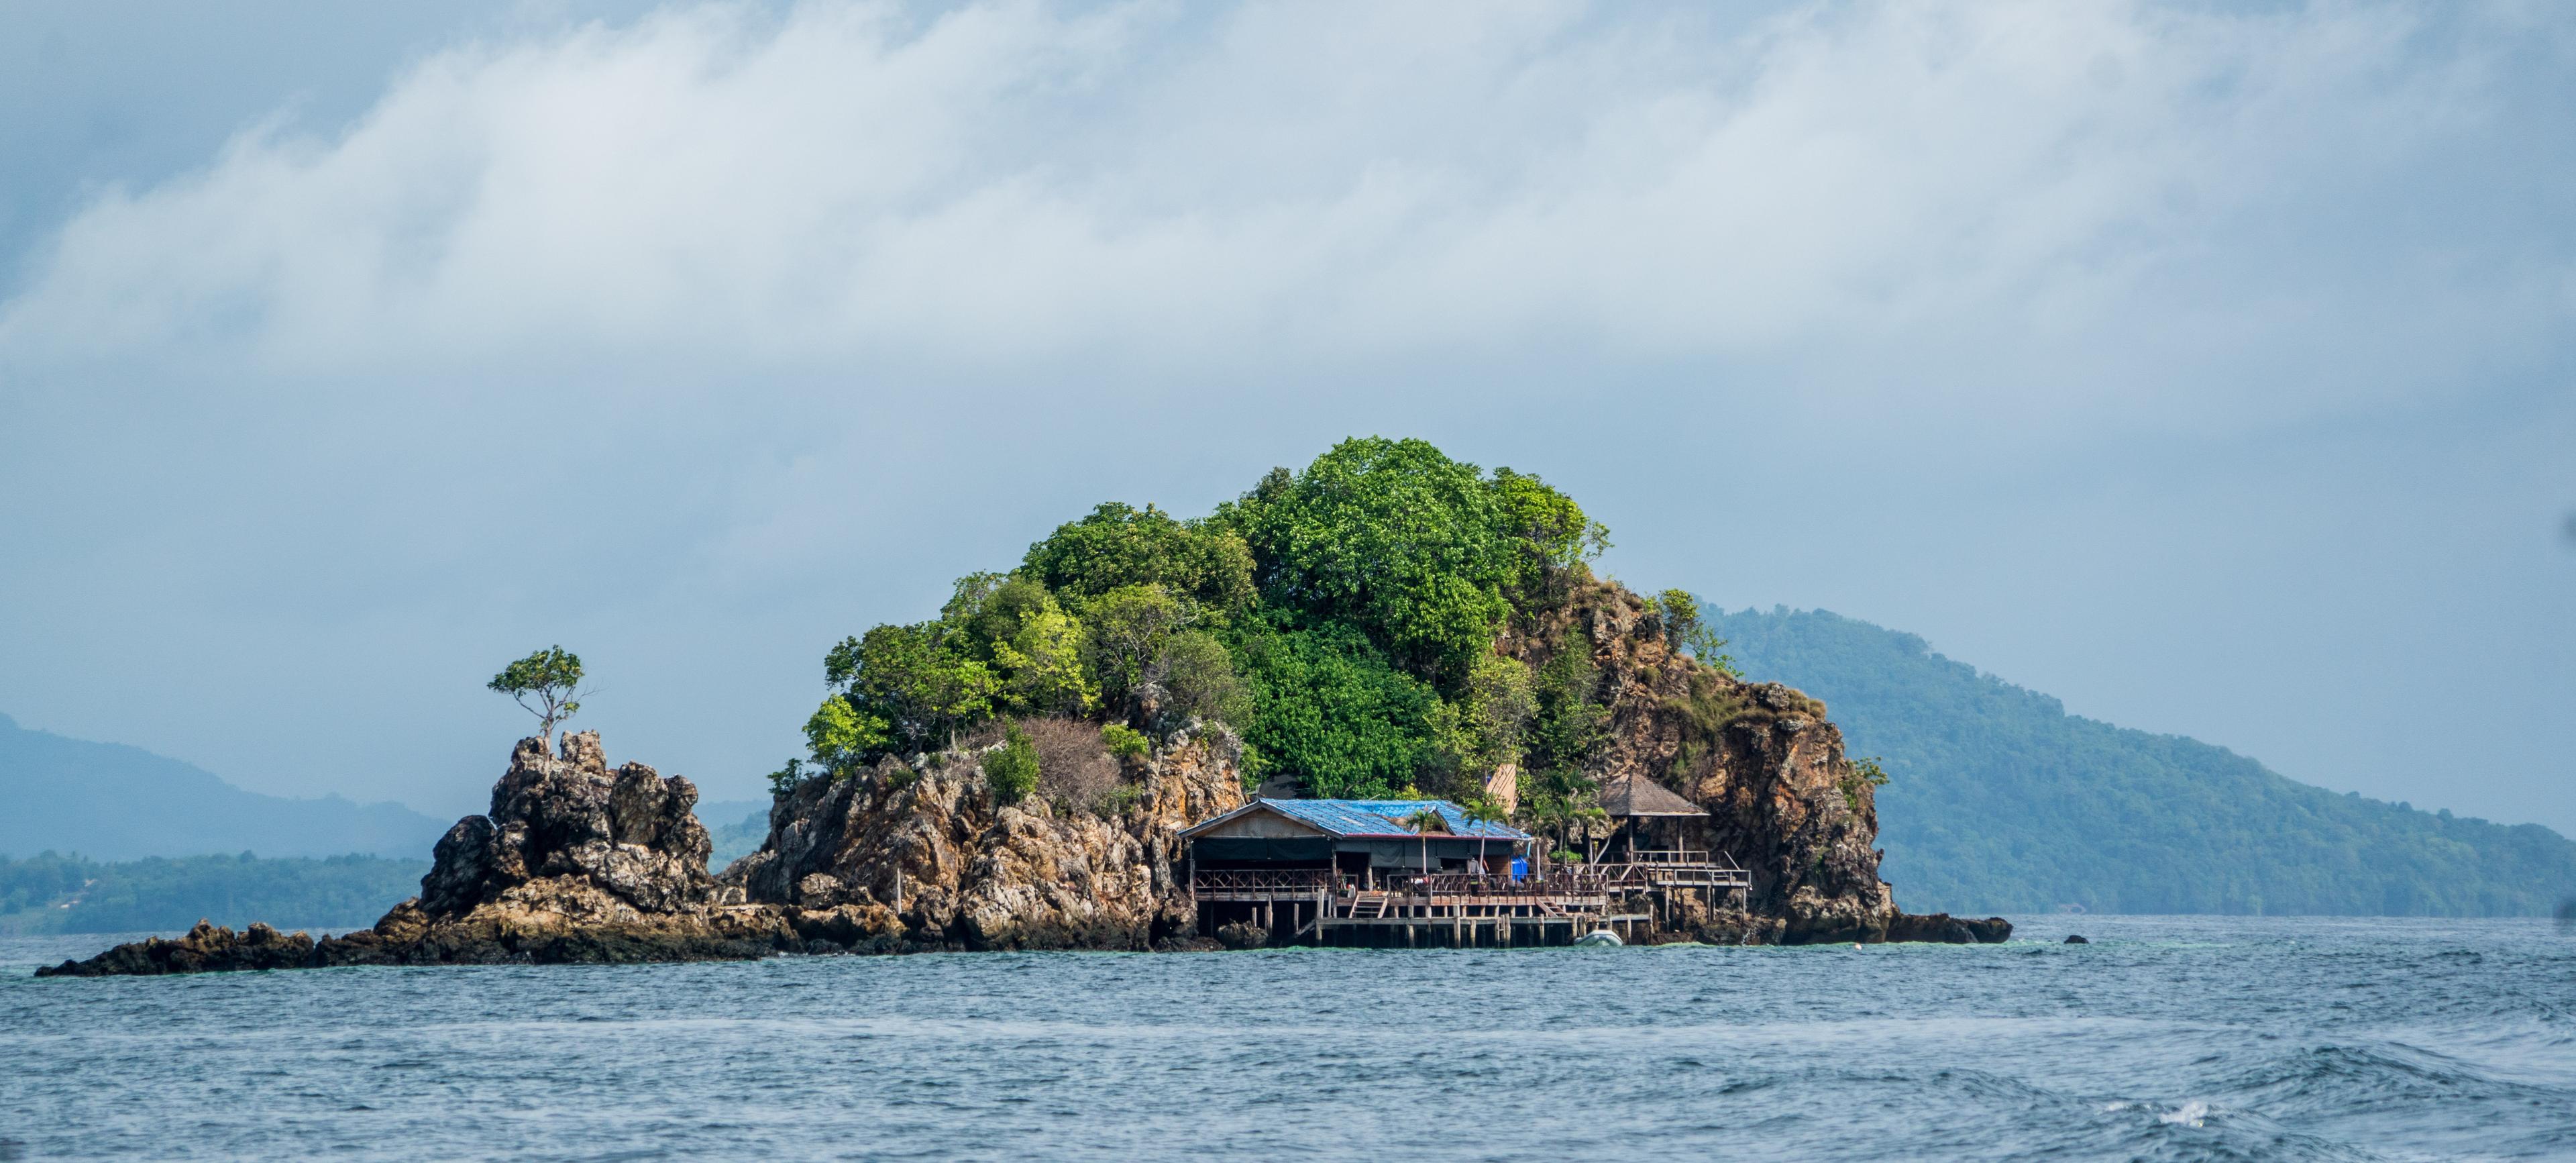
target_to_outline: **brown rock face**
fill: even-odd
[[[1172,880],[1180,829],[1245,802],[1236,763],[1240,746],[1220,728],[1178,738],[1126,774],[1133,798],[1110,814],[1051,803],[1041,795],[1010,805],[995,804],[971,753],[934,757],[920,773],[890,762],[849,778],[808,780],[777,802],[765,846],[727,869],[721,880],[757,902],[776,904],[807,940],[871,951],[934,949],[1151,949],[1185,941],[1192,924],[1191,902]]]
[[[419,898],[399,904],[371,929],[320,941],[255,924],[243,935],[202,923],[181,941],[149,940],[39,972],[49,976],[148,974],[360,964],[665,961],[755,957],[777,950],[1140,949],[1197,947],[1191,901],[1173,879],[1182,828],[1243,804],[1238,741],[1220,725],[1180,734],[1148,758],[1127,764],[1107,800],[1060,804],[1043,794],[1006,806],[994,802],[974,751],[956,751],[838,779],[810,779],[776,801],[765,847],[711,878],[694,785],[636,762],[610,769],[596,733],[570,734],[552,755],[541,738],[520,741],[485,815],[462,819],[438,843]],[[1717,942],[2004,941],[2008,922],[1901,914],[1879,876],[1873,788],[1856,777],[1821,703],[1783,685],[1742,683],[1673,652],[1643,599],[1609,583],[1584,585],[1539,623],[1505,634],[1502,649],[1535,668],[1559,649],[1589,650],[1611,713],[1609,737],[1590,775],[1652,777],[1709,810],[1710,839],[1753,873],[1742,907],[1678,909],[1663,936]]]
[[[609,770],[596,732],[568,735],[559,756],[549,756],[540,738],[520,741],[509,769],[494,788],[490,815],[462,819],[434,848],[434,869],[424,880],[420,908],[433,916],[460,915],[518,893],[521,901],[552,894],[579,898],[586,887],[614,899],[602,902],[583,901],[579,909],[630,919],[708,904],[715,885],[704,867],[711,842],[693,813],[697,791],[685,777],[664,777],[639,762]],[[556,882],[533,894],[520,890],[546,880]]]
[[[1742,908],[1690,912],[1679,921],[1677,935],[1718,943],[1797,943],[1950,939],[1951,931],[1899,912],[1889,886],[1879,880],[1874,789],[1856,777],[1823,704],[1779,683],[1743,683],[1672,651],[1646,602],[1612,582],[1583,587],[1539,626],[1506,637],[1503,648],[1535,668],[1563,643],[1590,650],[1612,713],[1610,740],[1593,774],[1604,779],[1632,773],[1653,778],[1710,810],[1711,842],[1751,871],[1752,885]],[[1973,940],[2002,941],[2011,927],[1999,919],[1961,924]]]
[[[461,819],[438,844],[419,899],[396,906],[374,929],[324,941],[315,950],[319,964],[689,960],[752,957],[774,950],[791,935],[771,911],[730,904],[704,867],[711,843],[693,812],[698,793],[690,781],[633,762],[611,770],[596,732],[568,734],[554,755],[540,738],[522,739],[493,791],[490,815]]]

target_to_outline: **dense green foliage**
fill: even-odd
[[[1052,536],[1029,549],[1020,572],[1077,608],[1087,607],[1093,599],[1126,586],[1156,586],[1210,608],[1226,612],[1238,609],[1253,600],[1253,558],[1243,539],[1232,531],[1174,519],[1149,503],[1142,511],[1118,502],[1099,504],[1091,515],[1059,528]]]
[[[1004,804],[1015,803],[1027,797],[1038,785],[1040,766],[1037,750],[1027,733],[1016,723],[1006,728],[1005,740],[1000,747],[984,758],[982,768],[996,801]]]
[[[1392,663],[1437,683],[1443,674],[1458,675],[1479,655],[1490,652],[1494,633],[1511,610],[1502,587],[1515,579],[1522,555],[1508,531],[1500,493],[1474,466],[1450,460],[1425,442],[1374,439],[1345,441],[1292,478],[1278,473],[1224,512],[1253,548],[1264,602],[1312,620],[1350,626],[1364,632]]]
[[[1753,677],[1789,683],[1827,701],[1854,754],[1879,754],[1889,781],[1877,796],[1885,875],[1909,910],[2029,912],[2071,906],[2105,912],[2443,915],[2542,915],[2576,892],[2576,844],[2539,825],[2509,826],[2326,791],[2280,777],[2253,760],[2184,737],[2152,735],[2066,714],[2059,702],[1932,653],[1922,639],[1827,613],[1776,610],[1723,615],[1715,623]]]
[[[1124,734],[1102,734],[1126,754],[1195,722],[1227,723],[1246,741],[1248,774],[1288,773],[1320,795],[1381,796],[1409,787],[1464,791],[1524,753],[1534,723],[1557,733],[1538,743],[1559,769],[1574,763],[1564,697],[1543,706],[1534,676],[1494,646],[1507,621],[1563,596],[1607,542],[1606,530],[1539,477],[1456,462],[1421,440],[1348,439],[1296,474],[1280,468],[1205,519],[1180,520],[1150,505],[1103,504],[1032,546],[1016,570],[963,578],[937,620],[878,626],[831,649],[824,668],[831,693],[806,724],[811,769],[800,758],[772,777],[779,789],[815,774],[847,775],[880,759],[936,750],[993,720],[1097,716]]]
[[[429,862],[360,856],[266,859],[250,855],[150,859],[106,864],[49,852],[24,860],[0,859],[0,933],[91,933],[186,929],[202,918],[239,928],[260,919],[284,928],[355,928],[372,924],[392,905],[416,894]]]
[[[1243,656],[1259,712],[1246,727],[1245,740],[1268,767],[1296,772],[1313,795],[1329,798],[1370,798],[1412,782],[1429,757],[1431,740],[1426,726],[1438,698],[1429,685],[1392,667],[1356,627],[1328,622],[1309,629],[1262,627],[1243,635]]]

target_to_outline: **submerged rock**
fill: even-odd
[[[2063,941],[2064,944],[2089,944],[2088,939],[2081,935],[2075,934],[2070,934]]]
[[[1921,915],[1897,913],[1888,923],[1884,940],[1896,942],[1931,942],[1956,944],[2001,943],[2010,937],[2011,924],[1999,916],[1983,919],[1955,918],[1945,913]]]

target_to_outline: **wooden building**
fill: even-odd
[[[1530,835],[1500,823],[1469,820],[1459,806],[1444,800],[1347,800],[1258,798],[1242,807],[1197,824],[1181,832],[1196,870],[1331,870],[1374,887],[1379,878],[1447,872],[1507,875],[1511,861],[1531,839]]]
[[[1186,829],[1188,881],[1204,936],[1249,925],[1271,943],[1499,945],[1567,942],[1598,924],[1607,897],[1601,878],[1576,869],[1515,877],[1513,863],[1533,837],[1501,823],[1468,820],[1459,805],[1440,800],[1317,800],[1264,798]]]
[[[1654,780],[1633,773],[1603,781],[1595,799],[1612,823],[1611,834],[1595,847],[1590,859],[1596,862],[1634,863],[1708,857],[1705,834],[1706,810]]]
[[[1469,820],[1457,804],[1439,800],[1319,800],[1264,797],[1181,831],[1187,879],[1201,935],[1235,937],[1248,928],[1270,943],[1503,945],[1564,943],[1596,928],[1611,927],[1628,934],[1667,927],[1680,896],[1705,907],[1749,886],[1749,875],[1707,844],[1705,810],[1649,779],[1630,777],[1604,782],[1598,801],[1613,823],[1610,834],[1580,862],[1514,861],[1530,852],[1533,836],[1501,823]]]

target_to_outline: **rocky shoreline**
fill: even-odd
[[[971,752],[924,758],[921,772],[894,765],[844,780],[813,779],[780,799],[767,844],[716,878],[707,872],[708,834],[694,815],[695,785],[635,762],[610,770],[596,732],[568,735],[552,755],[541,738],[522,739],[494,792],[490,814],[461,819],[438,844],[420,896],[396,905],[372,928],[320,939],[255,923],[244,933],[202,922],[184,937],[124,944],[92,958],[39,969],[38,976],[110,976],[365,965],[654,962],[747,959],[785,952],[888,953],[1020,949],[1177,950],[1220,947],[1191,934],[1190,901],[1170,876],[1178,829],[1244,801],[1229,735],[1179,737],[1127,773],[1134,795],[1114,816],[1060,808],[1041,798],[998,806],[987,793]]]
[[[153,939],[37,971],[42,976],[132,975],[331,966],[682,961],[754,958],[779,953],[1029,950],[1199,950],[1246,944],[1201,935],[1187,886],[1177,881],[1182,829],[1245,803],[1239,741],[1221,724],[1197,724],[1116,765],[1113,796],[1038,794],[1004,804],[991,790],[972,745],[797,784],[776,796],[764,846],[714,875],[693,783],[634,762],[611,769],[596,732],[519,741],[485,815],[463,818],[438,843],[419,897],[397,905],[370,929],[319,939],[255,924],[242,933],[203,923],[179,940]],[[1857,775],[1822,704],[1784,685],[1744,683],[1675,652],[1653,625],[1650,606],[1612,583],[1576,595],[1542,625],[1497,645],[1535,665],[1554,642],[1590,644],[1611,712],[1598,775],[1650,777],[1708,809],[1712,839],[1753,874],[1740,903],[1713,909],[1678,900],[1649,940],[1734,944],[2005,941],[2008,921],[1902,913],[1878,873],[1874,787]]]

